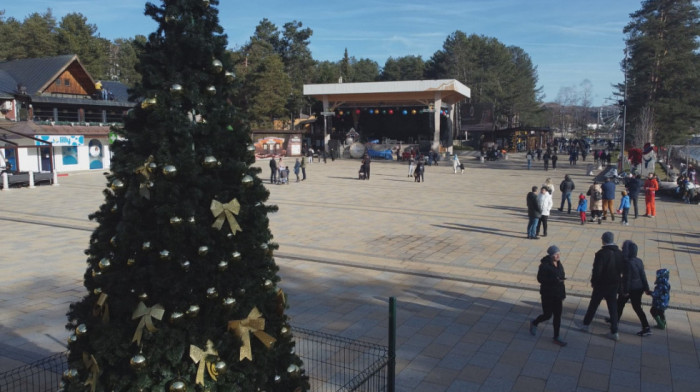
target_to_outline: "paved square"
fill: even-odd
[[[557,185],[569,173],[577,185],[574,194],[586,190],[592,179],[585,176],[585,165],[564,166],[546,172],[537,164],[528,172],[523,156],[515,153],[509,160],[483,163],[465,156],[466,173],[454,174],[451,166],[427,166],[424,184],[407,177],[406,163],[373,161],[370,181],[357,180],[358,160],[307,164],[307,181],[285,185],[269,185],[271,196],[267,203],[279,205],[279,213],[270,215],[271,229],[281,248],[276,252],[283,288],[288,295],[293,324],[306,328],[386,344],[389,296],[398,299],[397,391],[588,391],[592,390],[695,391],[700,379],[700,207],[664,198],[657,202],[658,218],[631,219],[628,227],[612,221],[581,226],[576,215],[557,212],[561,194],[556,189],[548,236],[537,241],[526,239],[525,195],[533,185],[541,185],[548,176]],[[65,315],[69,303],[83,296],[82,277],[86,268],[84,252],[94,225],[86,217],[101,205],[106,180],[101,173],[89,172],[60,177],[60,185],[0,191],[0,220],[4,228],[0,243],[0,372],[65,349]],[[651,282],[655,270],[663,266],[671,271],[671,306],[667,313],[669,328],[644,338],[637,337],[639,322],[629,306],[620,323],[621,340],[616,343],[604,337],[608,329],[602,318],[607,311],[603,304],[589,334],[577,331],[572,322],[582,320],[590,295],[589,278],[594,252],[601,247],[600,235],[607,230],[614,232],[617,244],[629,238],[637,242]],[[549,244],[559,245],[568,279],[561,337],[570,343],[565,349],[551,344],[551,322],[542,324],[535,338],[527,332],[528,321],[540,313],[536,275],[539,261]],[[262,179],[270,178],[266,161],[260,161]]]

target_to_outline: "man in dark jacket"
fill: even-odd
[[[603,214],[603,220],[605,220],[609,210],[611,217],[612,221],[616,220],[615,219],[614,212],[614,207],[615,193],[616,187],[614,182],[608,177],[602,185]]]
[[[541,302],[543,313],[530,322],[530,333],[536,336],[537,326],[540,323],[549,320],[553,315],[553,326],[554,332],[553,343],[564,347],[568,344],[559,338],[563,301],[566,296],[564,281],[566,279],[564,269],[560,259],[560,250],[556,245],[552,245],[547,250],[547,255],[541,259],[541,263],[538,270],[537,279],[540,284]]]
[[[575,185],[568,174],[565,175],[565,179],[561,182],[560,186],[560,190],[562,193],[562,198],[560,207],[558,210],[562,213],[565,201],[568,202],[568,213],[571,214],[571,192],[575,189]]]
[[[278,170],[277,163],[273,155],[270,160],[269,164],[271,172],[270,179],[270,183],[273,184],[277,182],[277,174]]]
[[[528,239],[540,239],[536,235],[536,230],[538,223],[540,217],[542,212],[541,208],[538,202],[538,186],[533,186],[531,192],[527,196],[526,200],[528,211],[528,225],[527,229],[528,235]]]
[[[639,174],[635,175],[630,174],[625,183],[630,200],[634,208],[634,219],[638,218],[638,197],[642,186],[641,182],[641,178]]]
[[[588,308],[583,320],[583,324],[578,326],[582,330],[588,332],[590,324],[601,301],[605,299],[608,308],[611,332],[609,337],[614,340],[619,340],[618,327],[617,294],[621,284],[624,264],[622,251],[614,243],[614,235],[610,232],[605,232],[602,236],[602,248],[595,255],[591,278],[591,284],[593,289]]]
[[[637,256],[638,250],[637,244],[630,240],[623,241],[622,252],[626,270],[625,276],[622,282],[622,289],[618,297],[617,303],[618,313],[618,320],[622,315],[625,305],[629,300],[641,323],[642,329],[636,334],[640,336],[647,336],[651,335],[651,330],[646,316],[642,308],[641,299],[643,294],[652,295],[647,280],[643,261]]]

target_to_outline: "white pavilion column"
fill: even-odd
[[[439,152],[440,140],[440,113],[442,101],[441,98],[441,92],[435,92],[434,111],[434,135],[433,142],[431,147],[434,151]]]

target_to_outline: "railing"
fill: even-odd
[[[363,392],[394,392],[395,340],[395,300],[392,296],[390,300],[389,331],[389,347],[367,342],[300,328],[292,327],[297,354],[303,361],[305,370],[310,382],[310,392],[348,392],[352,391]],[[67,369],[67,357],[65,352],[56,354],[30,364],[13,369],[0,374],[0,392],[53,392],[58,390],[63,372]]]

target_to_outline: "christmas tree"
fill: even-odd
[[[218,23],[217,0],[163,0],[160,6],[148,3],[145,12],[160,25],[150,36],[139,59],[142,82],[133,88],[132,97],[141,99],[140,104],[128,112],[116,143],[103,206],[90,217],[98,222],[86,252],[88,266],[83,280],[88,294],[70,308],[67,328],[73,332],[69,339],[69,368],[63,375],[65,391],[302,391],[308,389],[308,382],[295,351],[287,316],[285,295],[277,286],[279,279],[272,252],[278,247],[272,241],[267,214],[277,209],[264,204],[269,194],[257,176],[261,169],[252,167],[254,154],[230,58],[226,52],[227,39]]]

